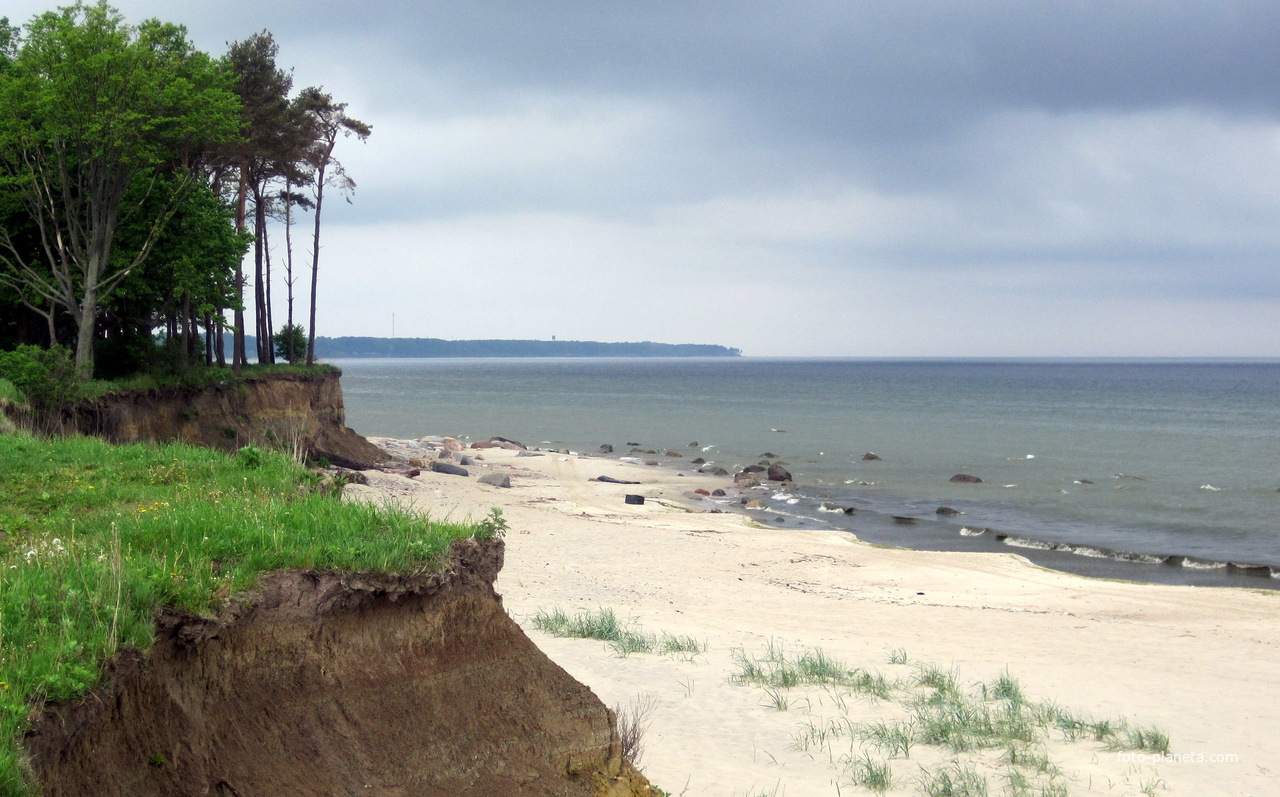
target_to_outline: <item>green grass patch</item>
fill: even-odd
[[[135,391],[142,391],[179,385],[194,388],[231,385],[243,378],[258,377],[285,374],[312,376],[339,371],[335,366],[319,363],[310,366],[302,365],[291,365],[287,364],[244,365],[240,378],[236,376],[231,368],[207,367],[194,367],[182,373],[143,373],[112,380],[93,380],[80,384],[79,389],[82,398],[94,399],[108,394]]]
[[[7,379],[0,378],[0,403],[6,403],[12,405],[22,405],[26,403],[26,396],[12,382]]]
[[[876,791],[886,790],[893,777],[888,764],[893,759],[910,759],[917,745],[931,750],[930,757],[942,755],[948,759],[942,766],[922,767],[912,781],[919,795],[987,795],[989,783],[968,758],[983,757],[1001,770],[1005,794],[1048,796],[1066,794],[1062,769],[1047,753],[1047,744],[1055,740],[1101,744],[1102,748],[1168,753],[1170,740],[1159,728],[1132,725],[1125,719],[1098,719],[1050,701],[1031,701],[1018,680],[1006,670],[989,681],[963,683],[957,671],[911,660],[902,649],[890,653],[890,664],[912,668],[909,677],[890,679],[859,667],[852,667],[814,647],[786,650],[774,639],[757,655],[734,649],[736,669],[730,680],[764,688],[764,705],[781,711],[795,703],[786,691],[794,688],[820,686],[838,713],[835,717],[801,722],[793,735],[792,749],[812,755],[824,752],[834,761],[841,747],[850,752],[839,755],[847,777],[856,785]],[[895,716],[858,722],[852,719],[845,698],[854,694],[888,703]]]
[[[646,633],[632,620],[621,621],[610,607],[571,615],[556,607],[549,610],[540,608],[531,618],[534,628],[554,636],[603,640],[620,658],[636,653],[657,653],[691,659],[703,654],[707,648],[706,643],[689,636],[677,636],[666,633],[656,634]]]
[[[257,450],[232,457],[211,450],[175,445],[111,445],[93,438],[44,439],[20,434],[0,436],[0,653],[0,749],[0,796],[28,794],[14,740],[40,702],[74,699],[98,684],[104,661],[123,645],[146,649],[152,642],[152,621],[159,607],[172,607],[195,613],[210,613],[232,594],[251,588],[264,572],[286,569],[388,573],[425,572],[435,567],[453,539],[501,533],[490,524],[437,523],[397,507],[341,502],[335,494],[320,492],[321,479],[282,455]]]

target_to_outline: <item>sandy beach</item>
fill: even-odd
[[[793,657],[818,649],[845,664],[909,682],[931,667],[953,672],[964,689],[1009,672],[1032,701],[1046,700],[1096,719],[1120,719],[1167,732],[1173,760],[1111,749],[1088,739],[1069,742],[1055,732],[1044,751],[1061,774],[1040,782],[1065,785],[1069,794],[1280,795],[1280,625],[1276,592],[1153,585],[1088,579],[1035,567],[1014,554],[931,553],[870,546],[839,532],[765,527],[740,513],[711,511],[715,505],[687,497],[696,488],[733,490],[732,480],[601,457],[485,449],[466,477],[424,470],[414,477],[369,470],[369,484],[346,487],[350,500],[402,501],[439,518],[481,518],[499,506],[509,524],[505,567],[496,584],[508,611],[545,653],[612,706],[652,703],[641,768],[654,784],[675,795],[866,795],[845,770],[850,757],[870,753],[892,765],[892,794],[918,794],[921,767],[935,773],[957,762],[988,777],[992,794],[1007,793],[1010,768],[997,750],[958,754],[921,743],[895,758],[836,734],[822,743],[811,730],[902,717],[902,705],[822,685],[770,691],[735,680],[738,657],[760,657],[769,644]],[[571,614],[608,608],[647,633],[691,636],[707,646],[701,655],[617,654],[601,641],[553,637],[534,628],[533,615],[555,607]],[[510,475],[510,489],[476,482],[486,472]],[[599,475],[642,483],[628,486],[594,481]],[[627,493],[645,496],[643,506],[624,503]]]

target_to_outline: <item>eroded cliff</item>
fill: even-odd
[[[456,542],[443,569],[410,577],[370,577],[324,573],[287,572],[268,575],[253,594],[231,602],[213,619],[171,613],[158,619],[158,641],[148,653],[122,653],[111,663],[105,687],[74,704],[49,708],[25,738],[34,773],[46,795],[166,795],[368,795],[382,797],[466,795],[649,795],[648,783],[622,758],[614,717],[592,692],[547,658],[506,614],[492,584],[502,563],[502,540]]]
[[[248,444],[293,448],[347,467],[367,468],[383,462],[384,454],[346,426],[339,370],[312,375],[280,374],[248,376],[237,380],[193,388],[178,385],[148,390],[122,391],[80,404],[69,411],[69,423],[84,434],[99,435],[115,442],[134,442],[144,440],[180,441],[229,450]]]

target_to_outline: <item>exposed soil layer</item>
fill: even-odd
[[[232,383],[194,388],[178,385],[148,390],[122,391],[73,407],[67,420],[78,431],[117,442],[148,440],[188,442],[231,451],[249,443],[301,450],[345,467],[368,468],[384,462],[386,455],[346,426],[339,371],[315,375],[277,374],[247,377]]]
[[[440,572],[393,578],[298,572],[270,574],[251,596],[235,601],[213,619],[173,613],[160,617],[158,641],[149,653],[125,652],[113,659],[105,687],[74,704],[50,707],[24,740],[45,795],[166,795],[367,795],[379,797],[467,795],[649,795],[649,785],[621,757],[614,716],[597,697],[547,658],[507,615],[492,585],[502,563],[503,543],[457,542]]]

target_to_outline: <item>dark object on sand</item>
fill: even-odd
[[[504,473],[491,473],[482,475],[478,478],[478,482],[484,484],[502,488],[511,488],[511,483],[509,475]]]
[[[431,463],[431,470],[435,472],[466,477],[470,475],[466,469],[455,465],[438,461]]]
[[[634,485],[641,484],[641,482],[617,479],[606,475],[597,477],[596,481],[606,483],[628,485]]]
[[[415,468],[402,472],[404,477],[412,479],[420,475],[422,470]]]
[[[882,457],[872,452],[868,452],[863,455],[861,459],[864,461],[882,461]]]
[[[953,508],[945,506],[939,506],[936,510],[936,515],[953,516],[961,514],[961,512]]]
[[[624,503],[631,505],[643,505],[645,502],[645,498],[639,495],[629,494],[624,497]]]
[[[967,474],[956,474],[948,480],[953,483],[981,483],[984,481],[981,478]]]

